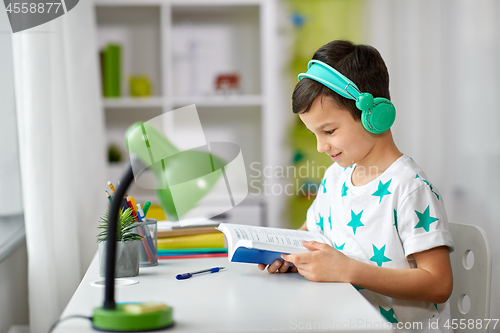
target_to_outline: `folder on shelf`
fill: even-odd
[[[103,74],[103,87],[104,97],[121,97],[121,46],[117,44],[108,43],[103,52],[103,66],[102,70]]]

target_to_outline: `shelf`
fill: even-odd
[[[240,95],[261,95],[261,67],[260,10],[259,5],[243,5],[238,1],[234,1],[226,6],[215,6],[207,2],[199,1],[197,6],[191,3],[171,5],[171,37],[170,52],[172,64],[169,75],[172,80],[172,89],[167,93],[173,96],[191,96],[196,97],[217,96],[216,79],[220,74],[237,74],[240,78],[236,89]]]
[[[129,97],[113,98],[103,98],[103,104],[105,108],[114,108],[118,109],[129,108],[159,108],[163,107],[163,98],[158,96],[154,97],[150,97],[136,98]]]
[[[108,43],[119,44],[121,47],[121,76],[120,80],[122,96],[129,96],[129,77],[132,75],[146,75],[149,79],[151,86],[151,90],[150,94],[153,96],[161,96],[163,89],[161,73],[162,64],[161,49],[161,39],[160,6],[128,6],[126,2],[120,7],[108,6],[103,4],[96,6],[97,38],[97,45],[100,50],[104,49]]]
[[[170,3],[174,6],[181,6],[185,8],[194,7],[198,6],[206,8],[211,9],[218,6],[254,6],[261,5],[263,1],[261,0],[239,0],[236,2],[233,0],[170,0]]]
[[[118,7],[131,6],[159,6],[162,4],[162,0],[95,0],[95,5],[98,6],[114,6]]]
[[[99,6],[143,6],[147,5],[154,6],[158,6],[167,4],[167,3],[171,5],[188,7],[191,6],[195,7],[198,6],[239,6],[260,5],[263,0],[239,0],[237,3],[233,0],[172,0],[168,2],[164,0],[95,0],[95,4]]]
[[[217,106],[226,107],[251,106],[261,106],[262,102],[262,97],[259,95],[221,95],[219,96],[197,97],[180,97],[174,98],[173,103],[175,108],[184,106],[194,104],[198,107],[219,107]]]
[[[115,183],[122,175],[128,156],[124,140],[126,131],[134,122],[155,120],[155,124],[181,150],[197,147],[198,138],[203,135],[205,142],[231,142],[240,147],[249,182],[257,178],[258,182],[248,183],[249,194],[243,202],[254,206],[263,204],[261,225],[267,220],[277,221],[276,208],[267,209],[268,202],[277,201],[269,196],[256,194],[263,192],[263,181],[254,173],[265,164],[272,164],[279,149],[273,142],[270,124],[279,121],[269,97],[276,95],[268,88],[277,86],[272,77],[275,73],[269,70],[273,65],[276,52],[269,52],[269,46],[275,45],[273,34],[278,30],[274,26],[274,5],[268,5],[277,0],[95,0],[97,35],[97,45],[100,50],[110,42],[122,45],[121,76],[121,98],[101,98],[105,119],[107,145],[114,144],[123,152],[123,163],[108,164],[108,178]],[[151,83],[151,97],[138,98],[130,96],[129,75],[147,75]],[[128,191],[139,201],[156,201],[155,191],[136,184]],[[226,94],[221,91],[220,75],[239,75],[239,80],[228,79]],[[197,120],[193,120],[193,112],[169,112],[194,104],[197,108]],[[223,198],[213,198],[215,204]]]
[[[262,96],[258,95],[221,95],[219,96],[197,97],[178,97],[173,99],[173,104],[174,108],[184,107],[185,106],[194,104],[198,107],[233,107],[256,106],[262,106]],[[154,97],[136,98],[127,97],[117,98],[103,98],[103,104],[106,109],[150,108],[160,108],[164,106],[164,99],[158,95]]]

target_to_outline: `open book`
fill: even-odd
[[[281,254],[294,254],[310,251],[302,246],[302,241],[315,241],[325,243],[331,246],[332,244],[326,237],[319,233],[300,230],[264,227],[260,227],[244,225],[222,223],[216,228],[223,232],[227,240],[228,252],[228,257],[229,261],[234,262],[251,263],[258,264],[260,263],[269,265],[278,259],[282,261]]]

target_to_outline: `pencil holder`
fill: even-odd
[[[140,267],[145,267],[158,265],[157,237],[157,219],[146,219],[145,221],[138,224],[134,231],[143,237],[140,246]]]

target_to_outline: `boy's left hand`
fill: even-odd
[[[301,245],[313,251],[297,254],[282,254],[282,258],[287,261],[292,262],[297,268],[299,273],[309,280],[319,282],[349,282],[347,275],[349,265],[352,263],[352,259],[344,255],[344,254],[328,245],[323,243],[312,241],[307,242],[305,240]]]

